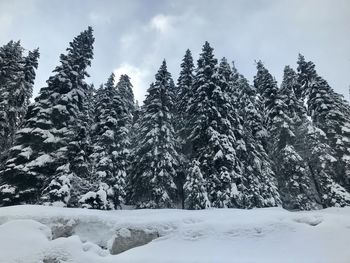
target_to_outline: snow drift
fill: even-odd
[[[36,206],[26,205],[0,208],[0,263],[21,262],[29,263],[66,262],[88,263],[103,262],[119,263],[146,262],[179,262],[211,262],[244,262],[293,263],[297,262],[318,263],[350,263],[350,251],[348,247],[350,240],[350,208],[331,208],[323,210],[306,212],[291,212],[278,208],[244,210],[234,209],[213,209],[197,211],[177,210],[131,210],[105,211]],[[111,255],[109,251],[117,233],[122,228],[129,228],[160,233],[160,237],[145,245],[134,248],[117,255]]]

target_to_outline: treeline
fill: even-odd
[[[25,55],[20,43],[12,41],[0,48],[0,144],[1,149],[0,202],[2,206],[28,203],[102,209],[117,209],[129,204],[139,208],[165,208],[182,207],[187,209],[271,207],[281,205],[285,208],[307,210],[335,206],[350,205],[350,105],[315,71],[315,65],[299,54],[296,71],[289,66],[285,67],[283,80],[280,87],[261,61],[256,62],[257,70],[252,86],[224,57],[219,61],[215,58],[212,47],[206,41],[195,67],[191,53],[188,49],[183,59],[178,80],[175,84],[164,60],[161,65],[141,107],[135,101],[129,76],[123,74],[116,84],[114,73],[97,89],[84,81],[93,57],[93,30],[89,27],[70,43],[66,53],[60,55],[60,62],[34,102],[30,104],[36,69],[38,65],[39,51],[35,50]]]

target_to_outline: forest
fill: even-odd
[[[126,205],[138,208],[181,208],[193,210],[211,208],[253,208],[281,206],[289,210],[310,210],[331,207],[342,207],[350,204],[350,104],[317,73],[315,64],[299,54],[295,68],[287,65],[283,70],[283,80],[280,85],[261,61],[256,61],[256,73],[251,84],[227,58],[217,59],[209,43],[205,42],[196,64],[190,50],[186,51],[179,69],[179,78],[174,82],[165,60],[160,65],[141,105],[134,99],[132,81],[127,75],[121,75],[119,79],[112,73],[106,72],[106,82],[98,87],[86,82],[93,57],[94,30],[90,27],[70,41],[66,52],[60,55],[60,62],[32,102],[34,82],[40,56],[39,49],[27,52],[19,41],[11,41],[0,48],[0,206],[23,204],[40,204],[54,206],[91,208],[104,210],[123,209]]]

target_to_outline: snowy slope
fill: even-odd
[[[245,210],[231,209],[218,209],[197,211],[175,210],[139,210],[103,211],[35,206],[16,206],[0,208],[0,263],[21,262],[43,263],[43,259],[58,258],[63,262],[111,262],[115,263],[150,262],[155,263],[178,262],[219,263],[228,262],[251,263],[255,262],[282,263],[294,262],[317,263],[350,263],[350,208],[333,208],[319,211],[305,212],[289,212],[279,208]],[[159,230],[161,237],[144,246],[138,247],[117,255],[110,255],[107,249],[111,244],[115,231],[122,227],[129,227],[137,229]],[[52,239],[51,228],[60,224],[67,224],[74,225],[74,235],[66,238]]]

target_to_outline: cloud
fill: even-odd
[[[49,1],[41,0],[0,0],[0,44],[6,44],[10,39],[21,40],[25,48],[32,49],[39,46],[41,54],[34,94],[43,85],[53,69],[58,63],[59,54],[65,51],[69,41],[89,24],[93,25],[95,32],[94,59],[88,73],[92,76],[89,80],[97,85],[106,80],[106,76],[113,70],[129,74],[135,87],[136,97],[142,101],[145,93],[163,59],[167,61],[168,68],[175,80],[180,70],[181,60],[187,48],[191,50],[196,61],[204,41],[209,41],[214,49],[214,53],[217,58],[224,56],[229,60],[235,60],[238,70],[251,81],[256,72],[254,60],[259,59],[263,60],[270,71],[280,82],[285,63],[295,67],[298,52],[303,53],[306,58],[315,62],[317,70],[331,85],[337,91],[347,95],[350,82],[350,33],[348,25],[350,24],[350,0],[344,0],[301,0],[256,0],[252,1],[238,0],[222,0],[218,1],[206,0],[160,0],[138,1],[121,0],[115,1],[82,0],[70,1],[53,0]]]
[[[159,32],[162,33],[167,33],[172,27],[172,18],[171,16],[167,16],[162,14],[158,14],[151,19],[150,24],[149,23],[150,28],[154,29]]]
[[[130,77],[133,88],[135,99],[139,101],[141,104],[144,99],[144,96],[148,87],[147,83],[149,83],[150,73],[145,69],[141,69],[137,67],[127,63],[123,63],[113,71],[116,77],[117,82],[122,74],[126,74]]]

